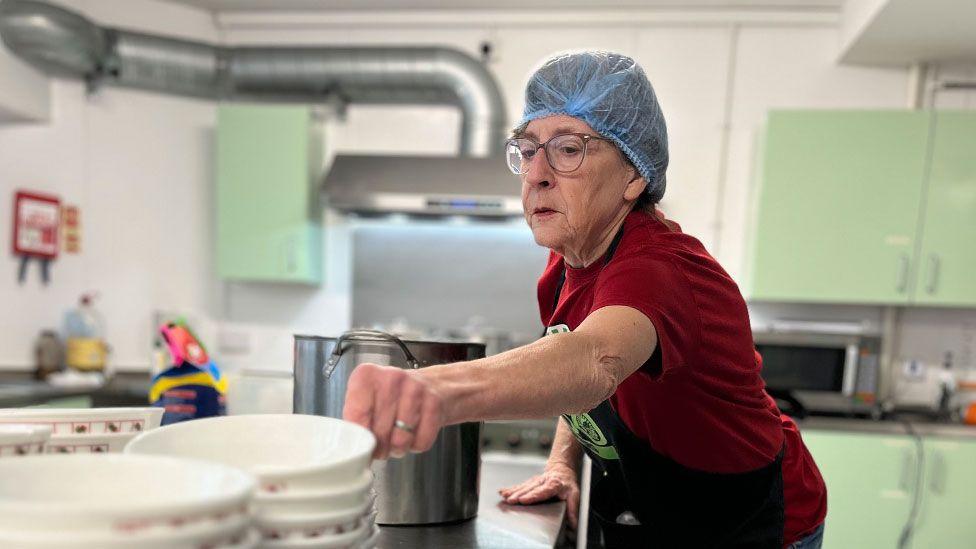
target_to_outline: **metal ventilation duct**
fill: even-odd
[[[225,47],[100,26],[77,13],[42,2],[27,0],[3,0],[0,4],[0,36],[12,52],[50,74],[84,78],[92,87],[104,84],[203,98],[290,102],[319,102],[338,99],[342,102],[384,104],[455,104],[462,112],[460,151],[463,156],[483,156],[500,152],[505,130],[505,107],[498,85],[482,64],[459,50],[439,47]]]

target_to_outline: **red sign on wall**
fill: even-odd
[[[56,197],[22,191],[18,191],[15,196],[14,209],[13,250],[16,255],[53,259],[57,256],[59,248],[60,200]]]

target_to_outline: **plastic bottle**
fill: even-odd
[[[93,305],[94,294],[83,294],[80,299],[78,307],[67,312],[65,316],[64,327],[66,346],[66,362],[69,367],[84,371],[101,371],[105,369],[107,358],[107,346],[104,339],[105,330],[103,318]]]
[[[150,383],[160,374],[169,368],[168,357],[166,349],[164,347],[163,342],[158,339],[154,339],[153,348],[150,360]]]
[[[969,368],[961,372],[959,378],[959,390],[958,397],[960,406],[961,416],[964,423],[971,425],[976,425],[976,369]]]

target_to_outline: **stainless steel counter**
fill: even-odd
[[[906,435],[910,433],[904,422],[893,420],[883,420],[879,421],[841,418],[811,417],[798,422],[801,432],[812,431],[828,431],[898,435]],[[910,423],[915,432],[922,436],[931,436],[961,438],[976,438],[976,426],[911,420]]]
[[[471,520],[456,524],[432,526],[380,526],[381,532],[377,547],[381,549],[400,548],[503,549],[521,549],[552,548],[556,544],[562,527],[565,508],[565,502],[555,502],[529,506],[513,506],[502,503],[497,493],[498,489],[515,484],[541,472],[545,461],[538,458],[526,458],[496,454],[484,454],[482,462],[478,516]]]
[[[148,403],[149,375],[141,373],[135,374],[123,373],[117,374],[104,385],[98,388],[78,387],[58,387],[31,379],[30,373],[4,372],[0,374],[0,408],[17,407],[39,404],[56,399],[84,396],[91,397],[93,406],[101,407],[114,406],[143,406]]]

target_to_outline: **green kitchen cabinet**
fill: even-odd
[[[217,241],[216,246],[218,273],[221,278],[232,280],[286,282],[317,284],[322,280],[322,239],[321,208],[318,198],[318,179],[322,170],[322,135],[311,108],[306,106],[229,104],[220,106],[218,112],[216,167]]]
[[[937,111],[934,115],[931,160],[924,197],[925,213],[920,229],[921,244],[915,268],[914,303],[939,306],[976,306],[976,111]]]
[[[976,494],[976,439],[955,439],[940,437],[925,437],[923,491],[920,508],[911,540],[911,547],[915,549],[970,549],[976,546],[976,511],[974,501]]]
[[[930,113],[909,111],[774,111],[769,114],[759,169],[759,179],[747,293],[751,299],[772,301],[902,304],[909,302],[911,273],[926,165],[926,154],[930,128]]]
[[[828,501],[824,543],[824,549],[894,549],[905,525],[909,519],[912,503],[917,450],[914,441],[907,435],[889,435],[828,431],[803,431],[803,439],[814,458],[827,485]]]

